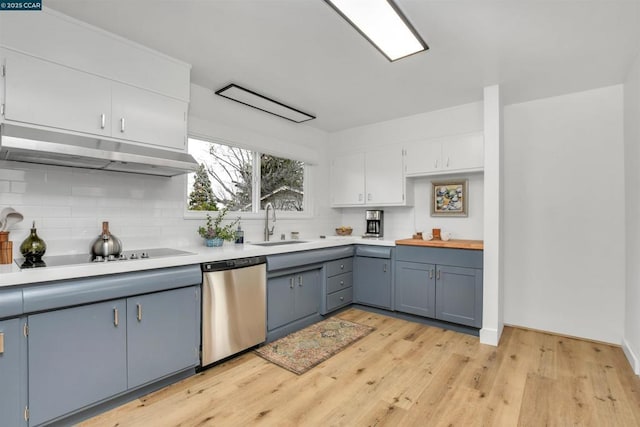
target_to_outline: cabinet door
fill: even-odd
[[[435,318],[435,300],[436,296],[435,275],[435,265],[411,262],[397,261],[396,266],[395,297],[395,310],[397,311]]]
[[[186,122],[187,106],[185,102],[144,90],[118,83],[112,83],[112,137],[152,144],[170,148],[184,150],[186,146]]]
[[[439,319],[475,327],[481,327],[482,323],[482,270],[470,268],[442,266],[437,266],[436,277],[436,317]]]
[[[22,333],[24,320],[17,318],[1,321],[0,322],[0,424],[8,427],[27,425],[24,415],[27,399],[26,393],[27,389],[27,373],[26,368],[27,340]]]
[[[100,135],[109,135],[111,131],[110,115],[111,111],[111,89],[109,81],[96,76],[18,53],[3,51],[6,55],[5,102],[5,118],[9,120]]]
[[[356,302],[369,305],[390,309],[392,308],[391,291],[391,276],[390,259],[373,258],[365,257],[356,257],[354,267],[354,298]]]
[[[365,173],[364,154],[359,153],[348,155],[341,155],[337,157],[331,162],[330,179],[330,187],[332,202],[332,206],[355,205],[363,205],[365,202]]]
[[[188,287],[179,289],[134,297],[127,299],[127,336],[128,388],[133,388],[187,368],[196,366],[199,362],[198,352],[199,344],[199,319],[197,318],[199,297],[197,287]]]
[[[126,341],[126,300],[118,300],[33,315],[28,317],[29,332],[28,347],[29,391],[30,425],[36,425],[127,390]]]
[[[269,278],[267,282],[267,326],[268,330],[273,330],[296,319],[294,308],[294,290],[296,285],[295,280],[295,276],[290,275],[273,278]]]
[[[403,161],[402,150],[399,146],[385,149],[367,152],[365,156],[365,175],[366,197],[366,204],[372,205],[401,204],[405,203],[405,181],[403,167]]]
[[[299,319],[319,312],[320,294],[320,269],[317,269],[300,273],[299,273],[294,276],[295,280],[295,295],[294,299],[295,313],[295,318]]]
[[[442,144],[440,140],[435,140],[417,141],[405,145],[405,172],[407,176],[418,175],[432,174],[441,170],[442,166]]]
[[[482,133],[474,133],[451,138],[442,143],[442,166],[445,171],[472,170],[478,170],[483,168],[484,150],[484,139]]]

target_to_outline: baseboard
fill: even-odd
[[[498,330],[494,328],[482,328],[479,335],[481,344],[491,345],[494,346],[498,346],[502,332],[502,328]]]
[[[633,351],[627,340],[623,338],[622,345],[622,349],[630,364],[635,374],[640,376],[640,360],[636,354]]]

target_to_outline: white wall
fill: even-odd
[[[625,197],[623,167],[623,88],[620,85],[508,106],[504,110],[504,178],[505,184],[504,323],[619,344],[622,340],[624,316],[625,247]]]
[[[89,252],[90,245],[100,232],[102,221],[109,220],[112,233],[122,240],[125,250],[155,247],[179,247],[202,244],[196,230],[203,220],[184,218],[186,176],[167,178],[1,161],[0,166],[0,209],[10,205],[25,215],[25,220],[12,230],[10,237],[14,244],[14,257],[19,257],[19,245],[27,236],[31,223],[35,220],[39,235],[48,244],[47,255]],[[301,238],[310,238],[329,233],[338,215],[327,207],[328,201],[326,151],[326,133],[306,126],[287,122],[216,97],[212,91],[192,85],[189,128],[201,135],[215,136],[274,153],[295,156],[314,163],[310,180],[313,194],[308,214],[305,218],[295,219],[278,218],[274,233],[277,239],[282,232],[289,236],[291,231],[299,231]],[[263,218],[257,214],[250,219],[242,220],[246,240],[262,240]]]
[[[405,143],[451,135],[482,131],[483,127],[483,102],[478,102],[402,118],[336,132],[329,135],[329,145],[331,154],[360,151],[364,151],[372,147],[401,146]],[[416,231],[426,232],[436,227],[452,232],[454,238],[471,239],[483,239],[484,177],[482,173],[460,175],[450,175],[451,179],[464,178],[469,179],[469,216],[465,218],[430,217],[429,201],[432,180],[442,180],[442,176],[415,178],[408,179],[413,186],[413,207],[383,207],[385,214],[385,237],[391,240],[411,237]],[[361,235],[364,231],[364,212],[367,208],[343,208],[334,210],[342,215],[335,225],[351,225],[354,229],[353,235]]]
[[[637,190],[640,186],[640,54],[629,71],[624,89],[624,145],[626,201],[626,233],[626,277],[625,324],[623,348],[637,375],[640,375],[640,262],[637,262],[640,258],[640,196]]]
[[[504,199],[504,174],[503,108],[500,89],[498,85],[484,88],[484,154],[485,176],[484,225],[483,296],[483,320],[480,332],[480,343],[498,346],[504,325],[503,317],[504,307]]]

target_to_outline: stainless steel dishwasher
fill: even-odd
[[[202,348],[201,365],[205,366],[263,342],[266,340],[266,258],[262,256],[205,263],[202,264],[203,278],[202,305]]]

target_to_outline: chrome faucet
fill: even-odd
[[[274,208],[272,204],[270,202],[265,205],[265,220],[264,237],[265,241],[269,241],[269,236],[273,235],[275,226],[276,218],[276,213]],[[269,209],[271,209],[273,213],[272,218],[273,224],[271,228],[269,228]]]

